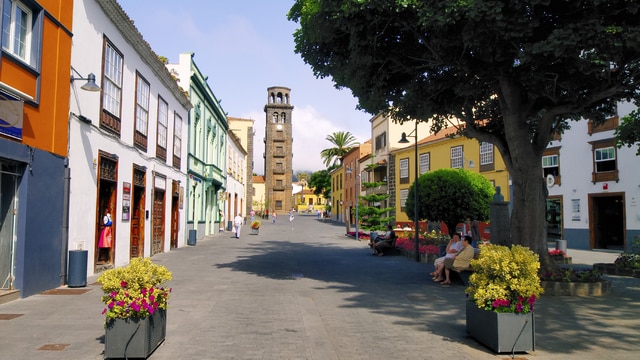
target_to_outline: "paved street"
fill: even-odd
[[[153,256],[153,260],[166,266],[173,272],[173,291],[168,312],[167,339],[150,358],[156,360],[199,359],[510,359],[508,354],[497,355],[467,336],[465,329],[465,304],[464,287],[459,283],[444,288],[426,277],[433,265],[422,264],[401,256],[371,257],[365,242],[358,242],[345,236],[345,227],[319,221],[313,216],[297,216],[292,225],[283,215],[276,224],[264,220],[259,235],[249,235],[249,226],[243,226],[241,239],[234,239],[230,232],[215,235],[192,246]],[[613,294],[603,297],[559,297],[543,296],[536,309],[536,352],[515,355],[519,359],[637,359],[640,348],[640,279],[606,277],[613,281]],[[38,295],[0,305],[0,344],[0,359],[101,359],[104,346],[101,292],[94,278],[90,278],[86,293],[74,295]],[[569,250],[574,262],[611,262],[616,254]],[[38,350],[46,344],[53,350]]]

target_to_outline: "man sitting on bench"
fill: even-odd
[[[393,231],[393,227],[389,224],[387,227],[387,232],[383,235],[376,238],[377,242],[372,245],[372,255],[384,256],[383,250],[387,248],[391,248],[395,246],[395,242],[396,236],[395,232]]]
[[[462,242],[463,249],[452,258],[448,258],[444,260],[445,274],[445,280],[440,285],[447,285],[451,284],[450,277],[450,270],[455,269],[460,270],[469,268],[471,260],[474,258],[475,253],[474,248],[470,246],[472,239],[470,235],[464,235]]]

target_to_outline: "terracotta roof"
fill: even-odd
[[[262,175],[254,175],[253,178],[253,182],[254,184],[259,183],[265,183],[265,177]]]
[[[458,129],[455,127],[451,126],[443,129],[437,133],[421,139],[418,143],[419,145],[422,144],[430,143],[436,141],[441,140],[449,136],[457,133]]]

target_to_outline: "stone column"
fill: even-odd
[[[506,245],[510,244],[510,220],[509,203],[505,201],[503,196],[501,193],[501,189],[498,185],[493,200],[490,204],[490,219],[491,243],[499,245]]]

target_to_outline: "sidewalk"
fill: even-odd
[[[508,354],[497,355],[467,336],[465,329],[465,304],[464,287],[460,284],[443,287],[431,281],[427,275],[433,267],[401,256],[373,257],[365,242],[357,242],[344,235],[345,226],[334,226],[311,217],[298,216],[292,224],[284,217],[275,224],[265,221],[258,236],[249,235],[249,226],[244,226],[239,240],[228,231],[197,242],[197,244],[154,256],[153,260],[166,266],[173,272],[173,291],[168,312],[167,339],[149,359],[367,359],[510,359]],[[536,308],[536,350],[528,354],[517,354],[517,359],[636,359],[640,350],[640,280],[607,276],[613,282],[611,295],[600,297],[559,297],[543,296]],[[100,289],[93,276],[86,288],[58,290],[60,295],[38,295],[0,305],[0,359],[102,359],[104,330]],[[569,249],[568,254],[577,263],[609,262],[613,254]]]

